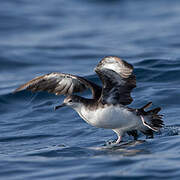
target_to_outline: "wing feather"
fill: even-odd
[[[102,95],[101,95],[100,99],[102,103],[113,104],[119,104],[126,105],[130,104],[133,100],[130,94],[132,90],[132,89],[136,87],[136,78],[134,74],[133,73],[133,66],[125,61],[117,57],[111,56],[102,59],[97,66],[95,70],[95,71],[99,76],[103,83]]]
[[[52,73],[37,77],[33,79],[22,85],[13,92],[15,93],[24,90],[29,90],[33,92],[42,91],[46,91],[50,93],[53,93],[57,95],[72,95],[70,94],[81,92],[87,89],[89,89],[92,91],[93,97],[94,98],[99,98],[101,93],[101,87],[84,78],[78,76],[67,74],[62,73],[58,73],[54,72],[55,73]]]

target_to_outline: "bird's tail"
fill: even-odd
[[[159,131],[161,127],[162,128],[164,124],[163,125],[163,121],[162,119],[163,115],[157,113],[159,113],[161,109],[162,108],[158,107],[148,111],[145,111],[145,109],[149,108],[152,104],[152,102],[150,102],[141,108],[136,110],[137,114],[138,115],[139,115],[142,121],[144,126],[141,131],[148,136],[149,136],[153,137],[153,131]]]

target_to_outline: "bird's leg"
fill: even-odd
[[[122,138],[123,137],[118,134],[118,138],[115,143],[115,144],[119,144],[121,142]]]
[[[153,127],[149,124],[146,122],[145,121],[143,116],[141,114],[140,117],[144,126],[145,126],[152,130],[157,132],[158,130],[158,128]]]
[[[113,131],[117,134],[118,138],[115,143],[115,144],[119,144],[121,142],[122,138],[123,132],[118,129],[113,129]]]
[[[115,145],[116,145],[120,143],[122,139],[122,138],[123,137],[118,135],[118,139],[115,141],[110,141],[106,144],[108,145],[112,145],[110,146]]]
[[[112,146],[110,147],[118,145],[121,141],[122,139],[122,135],[123,135],[122,131],[121,131],[118,129],[113,129],[113,131],[117,134],[118,138],[115,142],[113,141],[107,143],[107,145],[108,145]]]

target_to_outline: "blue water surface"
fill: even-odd
[[[0,7],[0,101],[0,179],[13,180],[32,180],[87,179],[144,179],[180,179],[180,173],[180,113],[179,109],[180,99],[180,0],[153,0],[149,1],[137,0],[81,0],[77,1],[69,0],[38,0],[34,1],[12,0],[2,0]],[[110,55],[115,55],[123,58],[134,65],[137,81],[137,86],[132,95],[135,100],[130,107],[139,107],[152,100],[154,106],[161,106],[164,117],[165,126],[160,133],[156,134],[154,139],[145,139],[142,135],[137,142],[127,137],[119,147],[110,147],[106,145],[107,141],[116,140],[116,135],[110,130],[98,129],[87,124],[71,109],[67,107],[54,112],[53,107],[61,103],[64,97],[43,92],[34,94],[26,90],[12,95],[12,91],[20,85],[37,76],[52,72],[59,72],[70,73],[82,76],[96,83],[101,83],[93,70],[102,57]],[[83,96],[90,97],[90,92],[85,92]]]

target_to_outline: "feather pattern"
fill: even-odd
[[[22,85],[14,91],[15,93],[19,91],[21,91],[25,89],[27,90],[31,90],[33,92],[42,91],[46,91],[50,93],[53,93],[57,95],[71,95],[74,93],[76,93],[84,91],[89,88],[90,89],[91,89],[93,96],[93,98],[99,98],[100,96],[101,91],[101,87],[92,82],[85,79],[81,77],[68,74],[53,72],[55,73],[51,73],[38,77],[37,77]]]
[[[133,100],[130,94],[132,90],[132,89],[136,87],[136,78],[134,74],[133,73],[133,66],[129,64],[125,61],[117,57],[106,57],[100,61],[95,70],[96,72],[99,76],[103,83],[103,87],[100,101],[104,104],[119,104],[126,105],[130,104]]]

